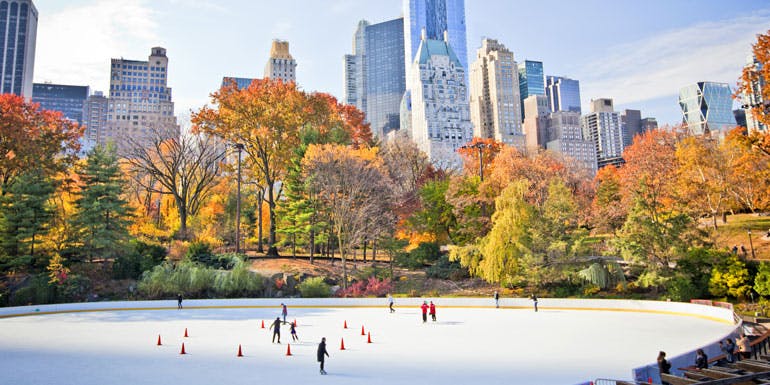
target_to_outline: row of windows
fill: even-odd
[[[145,65],[135,65],[116,63],[112,63],[112,68],[118,68],[130,70],[136,70],[147,71],[149,66]],[[164,67],[160,67],[150,66],[150,71],[166,72],[166,68]]]

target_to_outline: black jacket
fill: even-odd
[[[670,371],[671,365],[669,361],[665,359],[659,359],[658,362],[659,369],[661,374],[670,374]]]
[[[699,369],[703,369],[708,368],[708,359],[707,355],[704,354],[704,355],[696,357],[696,367]]]
[[[325,357],[323,356],[329,356],[329,355],[326,349],[326,344],[325,342],[321,342],[318,347],[317,355],[317,359],[320,363],[320,361],[324,361]]]
[[[274,333],[280,333],[280,325],[281,321],[277,319],[277,320],[274,321],[271,326],[271,329],[273,329]]]

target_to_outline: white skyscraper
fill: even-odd
[[[265,69],[264,78],[279,79],[286,83],[291,82],[296,82],[296,62],[289,52],[289,44],[287,41],[273,40],[270,52],[270,57],[266,65]]]
[[[407,86],[411,91],[411,129],[410,136],[420,149],[426,153],[433,164],[439,167],[459,169],[463,164],[456,150],[472,139],[472,125],[470,121],[469,105],[466,97],[465,70],[447,41],[422,39],[412,64]]]
[[[620,113],[614,111],[613,103],[612,99],[603,98],[591,101],[591,113],[587,114],[582,117],[582,122],[583,138],[593,143],[595,149],[598,167],[599,168],[609,165],[618,165],[623,163],[622,155],[624,150],[623,134]]]
[[[477,52],[476,60],[471,64],[470,85],[470,107],[475,136],[483,138],[492,138],[496,140],[515,147],[523,152],[525,148],[525,142],[522,128],[520,107],[521,103],[517,68],[513,53],[495,39],[483,39],[481,48]]]

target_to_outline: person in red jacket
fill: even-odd
[[[421,306],[422,314],[422,318],[424,323],[427,322],[427,312],[429,307],[426,300]]]
[[[437,321],[436,320],[436,308],[433,302],[431,300],[429,308],[429,312],[431,316],[433,322]]]

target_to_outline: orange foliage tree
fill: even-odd
[[[473,175],[478,173],[480,176],[488,174],[494,164],[494,159],[503,147],[503,143],[497,141],[492,138],[485,138],[473,137],[472,140],[457,150],[463,161],[464,174]],[[483,161],[483,165],[479,164]]]
[[[689,136],[684,138],[677,144],[676,157],[678,161],[678,194],[686,205],[688,211],[693,211],[696,217],[705,214],[711,215],[713,228],[717,229],[717,218],[720,213],[724,213],[730,197],[728,190],[730,167],[733,163],[734,152],[729,152],[715,140],[704,136]]]
[[[753,46],[753,56],[760,65],[746,65],[742,72],[735,95],[748,109],[753,118],[762,123],[767,127],[770,127],[770,29],[767,33],[757,35],[757,41]],[[760,132],[756,131],[749,134],[746,138],[755,148],[770,157],[770,132]]]
[[[5,187],[18,175],[30,169],[43,169],[49,176],[62,171],[76,159],[76,153],[80,148],[78,140],[83,135],[83,127],[63,118],[60,112],[40,110],[38,103],[28,103],[22,97],[11,94],[1,94],[0,99],[0,155],[0,193],[5,195]]]

